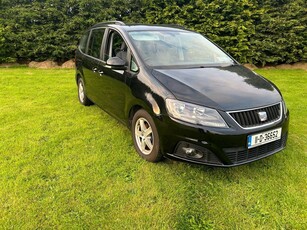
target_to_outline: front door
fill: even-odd
[[[109,30],[103,52],[104,61],[100,63],[100,64],[97,70],[99,74],[99,78],[97,78],[96,86],[99,91],[98,96],[99,106],[115,117],[122,121],[126,120],[125,119],[125,113],[126,95],[130,92],[130,88],[127,86],[126,81],[127,72],[123,70],[115,70],[106,65],[107,59],[111,57],[118,57],[125,61],[127,65],[127,44],[122,37],[118,32],[113,30]]]

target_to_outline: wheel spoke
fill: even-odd
[[[140,119],[140,123],[141,131],[145,131],[146,129],[145,123],[143,119]]]
[[[153,128],[149,127],[144,131],[144,136],[147,137],[151,135],[152,133],[152,129]]]
[[[144,140],[139,141],[141,142],[141,149],[143,152],[146,151],[146,144]]]
[[[141,137],[142,133],[139,128],[139,125],[135,131],[135,135],[138,137]]]
[[[150,151],[152,150],[153,146],[151,139],[151,137],[147,137],[145,140],[145,142]]]

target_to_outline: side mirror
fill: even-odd
[[[120,70],[124,70],[126,69],[125,65],[125,61],[118,57],[112,57],[108,59],[106,63],[109,66],[113,69]]]

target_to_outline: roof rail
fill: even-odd
[[[168,26],[180,29],[187,29],[183,26],[178,24],[157,24],[157,26],[159,26],[170,27]]]
[[[113,21],[108,21],[104,23],[108,24],[112,24],[123,25],[127,25],[125,23],[121,21],[115,21],[117,20]]]
[[[171,27],[179,29],[189,30],[187,28],[181,25],[177,24],[154,24],[138,23],[128,23],[130,24],[125,24],[129,26],[129,25],[134,26],[132,25],[137,25],[152,26],[158,26],[167,27]]]
[[[124,22],[120,21],[107,21],[105,22],[101,22],[93,26],[93,27],[97,27],[106,25],[110,24],[121,25],[126,25]]]

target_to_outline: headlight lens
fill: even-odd
[[[216,110],[205,107],[192,104],[172,99],[166,99],[166,105],[168,112],[169,113],[171,117],[187,122],[200,125],[214,127],[219,127],[223,128],[228,127],[224,120]]]
[[[284,99],[282,103],[283,109],[283,111],[286,116],[287,113],[287,107],[285,102]]]

